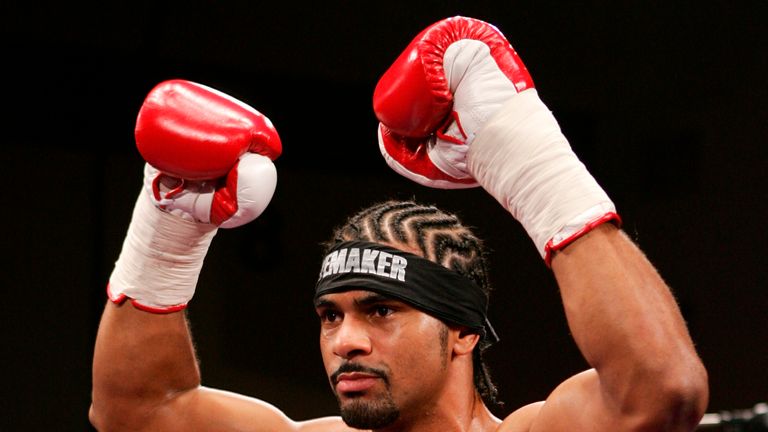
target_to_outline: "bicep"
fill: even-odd
[[[146,430],[158,431],[167,430],[238,431],[311,432],[338,431],[342,420],[334,418],[327,418],[303,422],[295,422],[274,406],[264,401],[230,392],[203,387],[199,387],[176,396],[157,410]]]
[[[632,430],[633,413],[621,412],[619,407],[611,404],[600,384],[600,378],[595,369],[590,369],[574,376],[561,383],[549,396],[539,411],[537,417],[533,422],[530,432],[537,432],[557,430],[580,431],[605,431]]]

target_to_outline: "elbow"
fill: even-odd
[[[110,431],[134,431],[143,430],[146,425],[149,424],[149,413],[141,410],[145,407],[122,405],[104,400],[94,399],[89,409],[88,416],[90,422],[94,429],[101,432]]]
[[[676,408],[673,413],[687,430],[692,430],[696,428],[704,414],[708,405],[709,399],[709,392],[708,375],[704,366],[697,357],[696,360],[688,367],[686,372],[682,373],[683,377],[672,385],[672,399]]]
[[[130,426],[120,421],[121,417],[116,411],[116,409],[108,409],[103,405],[95,402],[90,405],[88,416],[90,422],[94,429],[101,432],[108,431],[114,431],[129,430]]]
[[[95,409],[92,403],[89,408],[88,417],[91,424],[95,430],[100,431],[104,431],[108,430],[105,424],[103,415]]]
[[[92,403],[89,408],[88,417],[91,424],[95,430],[100,431],[105,431],[110,430],[107,426],[105,420],[109,417],[104,416],[102,411],[96,409],[94,404]]]
[[[640,418],[641,427],[635,428],[639,430],[656,431],[692,431],[697,427],[706,410],[709,399],[709,389],[707,372],[700,360],[697,358],[689,362],[683,362],[661,374],[656,381],[655,388],[647,397],[651,398],[646,415]]]

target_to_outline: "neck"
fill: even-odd
[[[455,389],[448,389],[438,397],[430,404],[425,404],[410,412],[401,412],[401,418],[391,425],[375,432],[488,432],[496,430],[502,421],[493,415],[484,404],[481,397],[474,388],[474,384],[470,381],[471,389],[459,392]]]

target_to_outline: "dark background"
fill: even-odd
[[[487,241],[493,253],[491,268],[495,292],[489,314],[503,341],[489,351],[489,360],[507,406],[495,413],[501,417],[525,403],[542,399],[562,380],[587,366],[569,336],[554,281],[521,227],[482,190],[440,191],[414,185],[389,170],[378,152],[371,96],[377,79],[418,31],[441,18],[459,14],[492,21],[510,40],[527,65],[543,99],[554,112],[578,154],[616,202],[628,232],[638,242],[674,290],[711,379],[710,411],[749,407],[768,399],[768,356],[766,230],[767,35],[768,1],[674,2],[430,2],[176,2],[26,3],[3,2],[1,7],[3,67],[2,211],[3,366],[1,430],[87,430],[92,345],[105,299],[104,288],[121,245],[141,178],[142,161],[133,144],[134,120],[144,96],[158,81],[183,78],[207,84],[248,102],[271,118],[282,137],[285,152],[276,162],[279,179],[275,198],[262,217],[248,226],[218,233],[209,253],[196,296],[189,309],[205,383],[269,400],[298,420],[335,413],[335,404],[325,379],[317,346],[317,323],[309,302],[320,257],[320,244],[347,214],[384,198],[415,198],[456,212]]]

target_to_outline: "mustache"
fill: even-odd
[[[330,375],[330,380],[334,386],[337,384],[339,375],[343,373],[356,372],[360,372],[370,374],[382,379],[387,385],[389,382],[388,377],[385,371],[378,369],[366,366],[356,363],[343,363],[337,370]]]

